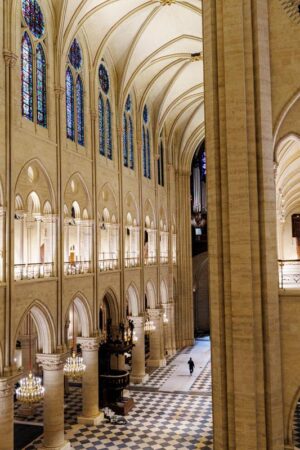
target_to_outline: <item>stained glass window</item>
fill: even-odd
[[[31,41],[27,33],[25,32],[22,39],[21,56],[21,69],[22,91],[22,115],[33,122],[33,53]]]
[[[206,153],[204,149],[201,154],[201,163],[200,167],[201,177],[202,180],[205,180],[206,176]]]
[[[84,104],[83,85],[82,80],[80,76],[77,77],[76,86],[76,101],[77,123],[77,140],[79,144],[83,146],[84,144]]]
[[[46,87],[46,65],[45,54],[42,45],[39,43],[36,50],[36,91],[37,113],[37,123],[45,128],[47,125],[47,104],[46,100],[47,96]]]
[[[129,165],[130,169],[134,169],[134,133],[132,117],[130,115],[129,118]]]
[[[148,110],[147,105],[144,106],[143,115],[143,119],[146,124],[148,123]]]
[[[104,113],[105,115],[104,108],[104,102],[102,96],[100,92],[98,103],[99,124],[99,150],[101,155],[105,155],[105,122]]]
[[[43,35],[45,31],[45,28],[43,14],[37,0],[22,0],[22,10],[23,16],[28,27],[31,32],[36,38],[40,39]]]
[[[67,137],[72,140],[74,141],[75,139],[75,134],[74,111],[74,82],[72,73],[70,68],[68,68],[66,72],[66,125]]]
[[[157,161],[158,173],[158,184],[162,186],[164,186],[164,150],[163,143],[164,142],[160,141],[159,150],[159,156]]]
[[[127,98],[125,106],[125,109],[128,113],[131,109],[131,98],[130,93]]]
[[[110,85],[109,76],[107,71],[104,65],[102,64],[100,64],[99,69],[99,80],[101,88],[106,95],[108,94]]]
[[[147,148],[146,135],[146,131],[144,125],[143,127],[142,139],[143,155],[143,173],[144,177],[147,177]]]
[[[146,157],[147,163],[147,176],[150,180],[151,178],[151,159],[150,140],[149,129],[147,129],[147,150],[146,148],[147,155],[147,159]]]
[[[123,158],[124,166],[128,167],[128,131],[127,118],[125,112],[123,115]]]
[[[79,70],[81,66],[82,62],[82,57],[81,50],[80,46],[78,42],[75,37],[69,51],[69,60],[73,67],[77,70]]]
[[[106,126],[107,134],[106,132],[107,141],[106,146],[107,144],[107,157],[112,160],[112,125],[111,108],[109,99],[107,99],[106,104],[106,119],[107,123]]]

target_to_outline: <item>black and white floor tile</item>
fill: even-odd
[[[120,449],[129,450],[209,450],[213,450],[212,423],[212,409],[210,392],[211,388],[210,369],[210,364],[207,364],[189,391],[184,393],[159,392],[159,388],[171,376],[176,367],[176,361],[172,358],[166,367],[157,369],[152,373],[148,382],[144,385],[130,389],[136,405],[126,418],[128,425],[115,425],[103,422],[98,426],[85,426],[76,424],[76,419],[81,409],[81,387],[71,387],[69,395],[65,397],[65,427],[66,439],[69,439],[74,450],[88,449],[93,450],[116,450]],[[23,450],[36,450],[41,443],[41,436]],[[42,408],[39,408],[37,414],[32,418],[34,422],[42,423]],[[179,353],[188,354],[192,349],[188,347]],[[18,417],[18,407],[14,415]]]

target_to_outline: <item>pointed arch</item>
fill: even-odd
[[[23,322],[30,312],[31,316],[35,323],[38,335],[38,342],[40,343],[40,347],[39,351],[47,354],[53,353],[56,349],[56,337],[55,330],[54,321],[48,309],[40,300],[36,299],[30,304],[23,314],[16,329],[15,340],[16,341]]]
[[[157,296],[156,295],[156,290],[154,284],[152,280],[149,280],[146,285],[146,289],[145,292],[147,296],[147,307],[155,310],[157,301],[156,300]]]
[[[41,43],[39,43],[36,49],[36,101],[37,119],[37,123],[42,126],[46,128],[47,126],[47,100],[46,77],[46,62],[45,53],[43,47]]]
[[[168,289],[165,280],[161,280],[160,289],[160,302],[161,304],[165,304],[168,303]]]
[[[115,292],[113,288],[110,287],[105,290],[104,296],[103,294],[102,299],[102,303],[105,297],[107,300],[109,304],[111,314],[112,324],[113,326],[117,326],[120,322],[121,318],[121,315],[119,309],[117,297]]]
[[[25,32],[22,37],[21,52],[21,84],[22,106],[22,115],[28,119],[28,120],[33,121],[33,50],[31,41],[29,36],[27,32]]]
[[[134,283],[132,282],[129,286],[126,294],[128,305],[128,311],[129,315],[135,317],[139,315],[139,298],[138,291]]]
[[[92,316],[90,306],[85,296],[79,291],[73,296],[73,297],[68,306],[66,313],[66,321],[73,303],[75,307],[80,321],[81,327],[82,337],[91,337],[93,328],[92,323]]]
[[[98,110],[99,130],[99,150],[100,154],[104,156],[105,154],[105,117],[104,102],[102,94],[100,92],[98,102]]]

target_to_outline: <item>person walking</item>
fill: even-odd
[[[191,376],[192,374],[195,366],[194,362],[190,356],[190,358],[188,362],[190,373]]]

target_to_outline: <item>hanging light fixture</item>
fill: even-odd
[[[71,356],[67,358],[66,363],[64,367],[64,374],[69,378],[74,380],[75,379],[81,378],[84,374],[86,369],[86,365],[83,362],[83,358],[77,354],[76,350],[75,333],[74,316],[75,318],[75,310],[74,301],[73,303],[73,316],[72,320],[73,336],[72,354]]]
[[[29,312],[29,360],[30,368],[28,376],[25,377],[20,380],[20,386],[16,390],[16,399],[22,403],[29,404],[39,403],[43,399],[45,390],[42,385],[42,381],[40,377],[34,376],[32,372],[32,353],[31,330],[31,315]]]
[[[144,331],[147,333],[151,333],[151,332],[156,330],[156,326],[155,326],[153,321],[148,318],[150,317],[147,317],[147,318],[144,325]]]

